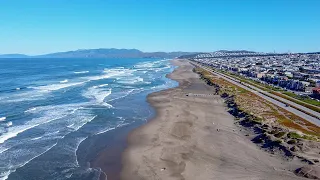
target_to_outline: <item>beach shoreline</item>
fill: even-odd
[[[84,159],[84,167],[88,163],[91,168],[100,169],[100,180],[110,179],[115,180],[120,180],[120,174],[122,167],[122,156],[124,152],[128,145],[128,138],[132,132],[140,127],[145,125],[149,121],[136,121],[132,123],[124,126],[120,128],[116,128],[101,135],[94,138],[99,138],[99,140],[94,140],[94,142],[98,143],[102,141],[109,141],[100,151],[96,152],[92,152],[89,147],[95,144],[88,138],[82,145],[81,150],[86,149],[91,152],[91,156]],[[145,120],[153,119],[157,113],[155,107],[154,109],[147,98],[154,92],[146,94],[144,101],[146,101],[151,111],[152,111],[150,117]],[[167,79],[172,72],[165,75]],[[160,92],[168,89],[164,89],[159,91]],[[86,154],[85,152],[81,154]],[[171,89],[171,87],[168,88]]]
[[[103,148],[104,149],[97,154],[96,154],[94,158],[90,161],[90,167],[93,168],[100,169],[100,180],[106,180],[106,176],[109,179],[115,180],[120,179],[120,173],[122,166],[121,160],[122,156],[122,152],[127,148],[127,138],[130,132],[137,128],[141,126],[143,124],[137,122],[121,128],[116,129],[112,131],[108,132],[102,137],[103,139],[108,141],[108,142],[107,146]]]
[[[196,73],[192,72],[193,67],[188,61],[182,60],[172,60],[173,64],[179,67],[166,77],[179,82],[179,86],[177,87],[149,94],[147,100],[156,111],[155,117],[136,129],[129,133],[128,138],[127,147],[122,154],[122,169],[120,177],[124,180],[153,179],[255,179],[301,179],[301,177],[295,176],[293,172],[296,168],[301,166],[301,163],[294,161],[288,162],[280,158],[276,155],[271,155],[259,148],[240,132],[239,128],[234,123],[234,118],[227,111],[223,99],[219,96],[213,94],[214,89],[201,81]]]

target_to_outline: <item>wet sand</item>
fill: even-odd
[[[173,63],[179,67],[172,73],[168,77],[179,82],[179,87],[150,94],[147,99],[156,110],[157,116],[146,124],[136,129],[128,135],[128,146],[122,156],[122,161],[123,165],[121,175],[121,179],[126,180],[162,180],[184,179],[189,180],[228,179],[241,179],[245,180],[260,179],[279,179],[283,180],[305,179],[294,175],[292,171],[301,166],[301,163],[294,161],[288,161],[284,160],[277,155],[272,155],[260,149],[246,137],[234,123],[234,119],[227,111],[222,98],[217,95],[213,95],[214,89],[200,80],[197,74],[192,72],[193,66],[186,61],[180,60],[174,60]]]
[[[122,153],[127,146],[127,140],[128,134],[136,128],[142,125],[142,123],[133,123],[133,124],[119,128],[116,129],[107,133],[98,140],[94,141],[95,142],[108,141],[107,145],[103,148],[103,150],[98,153],[94,153],[90,151],[90,149],[95,149],[93,148],[87,148],[89,149],[90,153],[94,154],[94,157],[89,157],[86,159],[92,159],[90,162],[90,167],[94,168],[98,168],[101,169],[102,173],[100,175],[100,180],[104,180],[106,179],[105,175],[107,175],[107,179],[110,180],[119,180],[120,178],[120,174],[122,166],[121,160],[122,156]],[[92,144],[86,144],[84,145],[88,147],[97,145],[94,143]],[[93,141],[89,141],[87,142],[91,142]]]

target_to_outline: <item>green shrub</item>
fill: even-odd
[[[297,138],[302,138],[302,136],[295,132],[289,132],[287,135],[287,137],[292,138],[299,139]]]
[[[296,140],[292,139],[286,142],[289,144],[296,144],[298,142]]]
[[[286,133],[287,132],[281,132],[283,131],[279,132],[273,136],[275,136],[275,137],[279,138],[283,137]]]

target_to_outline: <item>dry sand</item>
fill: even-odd
[[[121,174],[122,180],[175,180],[179,179],[194,180],[227,179],[257,180],[268,179],[279,179],[283,180],[306,179],[294,175],[292,171],[301,166],[298,162],[288,161],[284,160],[278,156],[270,154],[259,148],[240,132],[240,129],[234,123],[234,118],[228,113],[221,97],[217,95],[213,95],[214,89],[200,80],[197,74],[192,72],[192,65],[186,61],[180,60],[176,60],[172,63],[179,66],[169,77],[179,82],[179,87],[150,94],[148,100],[157,111],[157,116],[146,124],[133,131],[129,136],[128,141],[128,147],[123,154],[123,168]],[[190,93],[197,95],[185,96]]]

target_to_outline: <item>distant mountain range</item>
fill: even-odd
[[[0,58],[173,58],[185,55],[194,54],[196,53],[192,52],[143,52],[139,50],[135,49],[117,49],[113,48],[109,49],[104,49],[100,48],[102,49],[85,49],[73,51],[61,52],[54,53],[42,55],[31,56],[20,54],[6,54],[0,55]]]
[[[28,55],[20,54],[5,54],[1,55],[0,53],[0,58],[25,58],[30,57]]]

